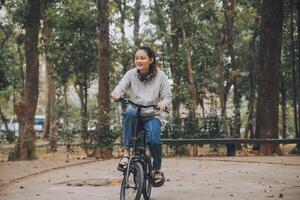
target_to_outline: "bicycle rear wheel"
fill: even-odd
[[[128,175],[125,173],[122,181],[120,195],[120,200],[139,200],[141,196],[143,190],[144,184],[144,175],[142,165],[138,162],[133,162],[135,163],[129,165],[130,167]]]

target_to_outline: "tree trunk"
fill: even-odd
[[[172,57],[170,61],[170,65],[172,76],[173,82],[174,80],[174,85],[179,86],[180,84],[180,71],[179,66],[177,66],[175,61],[179,54],[179,43],[178,34],[179,30],[178,21],[178,4],[175,3],[178,1],[176,1],[170,4],[171,20],[171,39],[172,47],[171,51]],[[173,102],[172,100],[173,116],[174,124],[179,125],[181,124],[180,117],[179,108],[180,104],[179,93],[179,87],[174,87],[173,90]]]
[[[186,31],[182,22],[181,27],[183,37],[183,41],[185,48],[186,57],[187,61],[187,65],[188,77],[190,88],[191,101],[190,114],[192,114],[192,118],[194,122],[195,120],[195,114],[197,98],[196,91],[196,86],[194,80],[193,73],[192,60],[192,56],[191,54],[192,50],[190,45],[188,41]]]
[[[128,52],[127,42],[125,32],[125,21],[127,9],[126,0],[115,0],[116,3],[120,12],[121,17],[120,22],[121,36],[122,40],[121,55],[121,63],[123,67],[123,75],[128,71],[130,62],[131,61],[131,57]],[[124,110],[128,107],[124,104],[122,104],[122,110]]]
[[[83,149],[88,157],[90,155],[87,141],[88,137],[88,117],[87,104],[87,100],[88,96],[87,91],[88,86],[87,85],[86,78],[83,85],[80,84],[78,87],[79,87],[79,89],[75,86],[77,94],[78,94],[80,101],[80,123],[81,137]]]
[[[248,105],[248,115],[247,124],[245,132],[245,138],[254,138],[254,120],[255,112],[254,114],[255,98],[256,87],[255,78],[256,74],[255,72],[254,65],[251,64],[250,68],[251,67],[249,75],[250,81],[250,95]],[[255,53],[254,51],[253,53]]]
[[[224,84],[225,80],[224,75],[225,72],[224,67],[224,48],[225,38],[223,32],[222,34],[222,30],[220,30],[218,34],[218,38],[217,41],[218,41],[217,45],[217,49],[219,68],[219,96],[220,102],[221,114],[222,118],[226,117],[226,108],[224,100]]]
[[[196,116],[196,107],[197,103],[196,86],[194,80],[193,74],[192,59],[192,53],[191,55],[192,50],[190,45],[188,41],[186,31],[182,22],[181,27],[183,37],[183,41],[185,48],[187,63],[188,76],[190,88],[191,101],[191,105],[189,108],[189,115],[190,115],[189,119],[191,120],[191,124],[197,123]],[[198,150],[197,145],[193,145],[192,148],[193,157],[198,155]],[[195,135],[195,133],[192,134]]]
[[[8,126],[7,122],[8,124],[8,119],[7,119],[2,111],[1,106],[0,104],[0,119],[3,123],[5,128],[5,130],[7,133],[6,140],[7,138],[7,140],[10,144],[15,141],[15,136],[13,131],[9,130]]]
[[[224,95],[224,86],[225,80],[224,73],[225,75],[224,64],[224,54],[225,38],[224,33],[221,31],[223,30],[219,30],[217,37],[217,48],[216,46],[217,51],[219,68],[219,91],[220,106],[221,112],[221,118],[223,119],[222,128],[225,133],[226,136],[228,133],[227,129],[228,129],[226,121],[226,107]]]
[[[298,130],[297,107],[297,95],[296,84],[295,61],[294,32],[293,5],[293,1],[291,0],[289,1],[290,15],[290,33],[291,41],[290,52],[292,65],[293,73],[293,99],[294,117],[295,131],[297,134]],[[281,88],[280,87],[281,94],[281,98],[282,118],[282,137],[285,138],[287,137],[287,126],[286,117],[287,119],[286,107],[287,103],[286,102],[287,91],[286,84],[286,71],[287,70],[282,67],[281,72],[281,80],[280,84]]]
[[[98,56],[97,61],[99,84],[98,104],[99,106],[99,118],[98,120],[100,128],[99,139],[99,144],[103,146],[109,145],[107,144],[101,144],[105,140],[105,136],[109,133],[109,64],[110,60],[109,45],[109,12],[108,8],[109,2],[108,0],[98,0],[98,20],[99,34],[98,39],[99,43],[98,48]]]
[[[238,138],[240,137],[241,119],[241,111],[240,113],[241,105],[241,97],[239,85],[239,70],[236,63],[234,45],[234,32],[235,12],[235,8],[234,1],[232,0],[223,0],[224,9],[226,22],[226,30],[227,40],[226,40],[231,61],[231,66],[233,73],[233,77],[234,95],[233,100],[235,109],[234,110],[234,128],[233,137],[237,137]]]
[[[296,71],[295,75],[296,74],[298,75],[296,79],[295,84],[298,89],[296,93],[299,95],[297,95],[298,113],[298,132],[296,132],[296,138],[300,138],[300,3],[298,0],[297,3],[297,17],[298,31],[297,29],[298,35],[298,63]],[[298,143],[296,148],[297,152],[300,152],[300,143]]]
[[[8,127],[7,123],[8,121],[4,115],[1,108],[1,104],[0,107],[0,116],[1,120],[3,123],[5,127],[6,131],[8,131]]]
[[[180,30],[178,22],[178,14],[179,8],[178,1],[171,2],[169,7],[170,9],[170,18],[171,34],[169,39],[164,36],[167,31],[167,25],[165,20],[164,20],[162,8],[160,2],[156,0],[154,0],[154,10],[157,16],[156,24],[157,26],[159,39],[160,37],[163,42],[163,47],[162,51],[165,52],[165,49],[167,49],[167,52],[171,55],[169,60],[172,77],[173,81],[174,81],[174,85],[180,85],[180,67],[176,64],[176,60],[179,54],[179,44],[178,33]],[[174,87],[172,92],[173,92],[172,110],[173,118],[173,123],[178,127],[175,129],[180,129],[180,124],[181,124],[180,120],[179,107],[180,103],[178,95],[179,93],[179,87]]]
[[[122,45],[121,56],[121,61],[123,68],[123,75],[128,71],[130,62],[131,58],[128,53],[128,49],[126,45],[127,44],[125,32],[125,21],[127,9],[126,0],[116,0],[117,5],[120,12],[121,17],[120,18],[120,23],[121,35],[122,41],[124,45]]]
[[[38,39],[40,24],[40,0],[33,0],[28,2],[28,6],[29,10],[25,26],[26,33],[25,38],[25,47],[26,67],[24,95],[20,101],[16,102],[15,108],[19,124],[19,139],[16,145],[15,149],[20,151],[15,156],[8,159],[32,160],[36,157],[35,150],[35,135],[34,126],[35,114],[37,105],[38,97],[39,76],[38,43]]]
[[[249,59],[249,71],[250,89],[250,93],[248,105],[248,116],[246,128],[245,133],[245,138],[253,138],[255,137],[254,130],[255,110],[254,112],[255,104],[256,84],[256,74],[257,64],[256,59],[257,61],[256,44],[256,39],[258,36],[258,31],[255,27],[252,38],[250,42],[249,47],[250,55],[252,55]],[[260,19],[256,18],[255,20],[256,24],[258,24]]]
[[[286,87],[285,80],[285,76],[281,71],[280,85],[281,101],[281,106],[282,122],[282,138],[286,138],[287,136],[287,115],[286,110],[287,110],[286,93],[287,89]],[[283,69],[282,70],[283,72]]]
[[[55,124],[57,120],[56,113],[56,90],[55,83],[52,77],[53,69],[53,64],[50,60],[49,58],[49,54],[46,47],[45,55],[46,73],[45,89],[46,105],[46,115],[44,127],[44,131],[42,137],[42,139],[48,138],[49,134],[51,135],[53,134],[57,134],[56,131],[52,131],[52,127],[56,126]],[[41,30],[44,41],[45,46],[48,47],[50,43],[53,39],[53,32],[52,28],[49,27],[48,20],[46,13],[44,13],[42,17],[43,19],[43,26],[42,30]],[[46,0],[43,5],[43,11],[45,12],[49,2]]]
[[[69,118],[68,120],[69,114],[68,97],[68,87],[67,83],[63,86],[63,90],[64,106],[64,113],[63,130],[63,136],[64,144],[66,148],[67,156],[67,161],[69,161],[69,153],[71,152],[72,148],[71,144],[72,142],[71,135],[71,131],[69,129]]]
[[[69,125],[68,114],[69,116],[68,109],[68,95],[67,93],[68,87],[66,84],[63,89],[64,91],[63,95],[64,101],[64,117],[63,130],[64,134],[67,134],[69,130],[67,129],[69,129]]]
[[[259,75],[258,94],[257,113],[256,123],[257,122],[256,130],[260,138],[264,139],[271,138],[278,138],[279,93],[279,75],[281,52],[282,33],[283,13],[283,1],[279,0],[278,1],[264,0],[262,14],[260,44],[260,53],[259,60],[260,64]],[[268,145],[261,145],[260,152],[266,155],[270,155],[277,152],[278,148],[278,145]]]
[[[141,0],[136,0],[134,6],[134,34],[133,32],[134,37],[134,41],[135,47],[139,47],[140,45],[140,41],[141,43],[139,36],[140,23],[139,25],[140,18],[141,2]]]

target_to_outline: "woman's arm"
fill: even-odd
[[[169,83],[168,79],[166,75],[164,75],[160,89],[160,95],[161,101],[158,105],[160,108],[162,110],[171,103],[172,99],[172,96],[171,87]]]
[[[121,80],[115,88],[111,93],[111,96],[113,100],[119,99],[121,96],[125,96],[124,95],[128,89],[130,85],[130,76],[129,71],[126,73],[125,74]]]

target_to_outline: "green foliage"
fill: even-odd
[[[12,23],[14,24],[18,24],[23,28],[24,28],[26,20],[27,14],[28,16],[29,9],[26,8],[27,4],[25,1],[14,0],[10,0],[5,2],[5,8],[8,14],[7,16],[9,16]]]
[[[23,52],[20,48],[23,44],[22,42],[16,43],[17,38],[20,34],[18,31],[18,24],[13,24],[11,21],[11,17],[15,14],[8,11],[6,16],[1,16],[0,19],[0,101],[3,113],[8,113],[12,115],[13,105],[10,101],[11,97],[14,95],[15,98],[18,98],[22,90],[23,73],[22,68],[24,60],[22,56]]]
[[[66,1],[62,2],[58,1],[51,5],[47,12],[49,21],[49,25],[54,31],[54,40],[47,48],[50,53],[51,59],[54,64],[54,69],[55,73],[54,76],[59,83],[65,85],[75,77],[75,85],[82,85],[88,83],[95,78],[96,62],[96,19],[97,13],[93,1]]]
[[[2,67],[0,69],[0,88],[3,89],[7,88],[9,85],[9,77],[7,73],[6,74],[7,70],[5,67],[6,66],[1,65]]]
[[[76,105],[69,97],[68,99],[68,111],[69,127],[67,128],[75,128],[73,127],[79,128],[79,124],[78,122],[80,121],[79,114],[78,116],[79,110],[78,105]],[[57,117],[60,119],[64,118],[64,117],[66,113],[63,96],[61,89],[58,89],[57,92]]]
[[[89,130],[88,133],[87,138],[88,136],[88,142],[89,140],[87,147],[90,151],[96,150],[97,149],[106,148],[110,150],[114,149],[113,148],[113,144],[116,139],[119,135],[118,130],[110,129],[109,128],[109,132],[103,132],[103,130],[107,130],[106,126],[97,124],[95,124],[96,128],[95,130]]]
[[[204,118],[202,122],[199,126],[197,130],[198,130],[198,132],[197,136],[200,138],[216,138],[225,137],[226,133],[223,129],[224,125],[224,123],[228,124],[228,120],[230,119],[224,120],[219,116],[214,114],[213,114]]]
[[[91,109],[89,113],[89,118],[94,120],[90,120],[88,127],[88,128],[86,144],[82,144],[83,149],[86,149],[91,152],[95,151],[97,149],[102,148],[106,148],[110,150],[112,150],[113,146],[113,144],[118,136],[120,136],[121,132],[121,127],[115,126],[115,123],[107,124],[99,124],[97,120],[98,118],[98,108],[97,110],[95,105],[95,109]],[[108,132],[104,131],[106,130],[110,130]]]
[[[49,139],[48,137],[49,145],[47,149],[48,152],[52,152],[53,153],[57,151],[57,147],[58,147],[57,143],[59,139],[59,135],[51,134],[50,135]],[[64,140],[65,138],[63,137],[63,141],[66,141]],[[64,143],[65,145],[65,142]]]
[[[61,130],[63,131],[60,134],[60,138],[61,138],[66,149],[66,152],[69,153],[74,153],[74,144],[76,140],[77,137],[78,139],[78,129],[74,128],[70,129]],[[56,151],[56,138],[53,138],[52,143],[51,143],[50,144],[50,148],[52,151]],[[51,139],[50,141],[51,142]]]
[[[224,125],[231,126],[232,122],[232,118],[223,119],[218,115],[214,114],[210,114],[204,118],[199,119],[199,122],[193,122],[189,119],[185,120],[185,124],[182,127],[178,125],[174,124],[167,124],[162,130],[162,137],[165,138],[172,138],[176,139],[181,138],[215,138],[226,137],[227,135],[226,130],[224,130]]]
[[[6,25],[2,22],[0,22],[0,45],[1,43],[0,50],[0,89],[3,90],[8,88],[12,83],[13,75],[10,66],[15,64],[14,59],[14,50],[10,45],[11,39],[11,35],[13,31],[13,28],[11,24]]]

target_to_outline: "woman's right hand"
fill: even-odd
[[[113,91],[111,94],[111,97],[114,101],[119,99],[120,97],[120,95]]]

